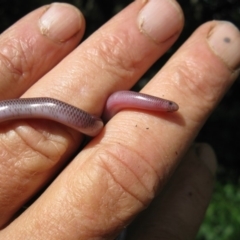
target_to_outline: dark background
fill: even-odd
[[[238,151],[240,147],[240,83],[238,79],[205,125],[197,138],[198,141],[202,141],[210,143],[216,151],[219,162],[218,180],[223,181],[231,181],[239,184],[240,166],[240,160]],[[143,77],[139,84],[134,88],[137,90],[149,79],[153,76],[176,50],[198,26],[207,21],[215,19],[220,20],[227,20],[232,22],[240,29],[240,0],[178,0],[185,14],[185,26],[180,38],[174,46],[158,61],[153,66]],[[128,0],[66,0],[65,2],[75,5],[83,12],[86,18],[87,28],[85,38],[132,1]],[[0,30],[1,32],[27,13],[43,5],[51,3],[51,0],[27,0],[23,1],[15,0],[0,0]]]

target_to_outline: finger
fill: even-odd
[[[203,219],[206,209],[210,200],[214,184],[214,177],[216,169],[216,158],[214,152],[210,146],[206,144],[197,144],[190,148],[179,167],[174,174],[170,181],[165,187],[162,193],[153,201],[148,209],[144,212],[141,215],[127,231],[127,239],[150,239],[195,239],[195,237]]]
[[[0,98],[16,98],[32,85],[37,79],[48,71],[56,64],[76,46],[83,34],[85,25],[83,17],[79,11],[71,5],[65,4],[55,4],[43,7],[29,14],[3,33],[0,38]],[[29,196],[22,194],[23,189],[27,190],[30,183],[31,176],[35,174],[36,182],[36,189],[42,184],[36,172],[42,172],[41,163],[35,161],[40,158],[31,153],[29,146],[26,144],[29,139],[34,144],[38,145],[39,141],[44,145],[47,153],[51,155],[51,149],[55,146],[50,140],[47,144],[44,140],[44,133],[40,133],[41,128],[38,128],[28,139],[21,136],[20,130],[15,132],[11,128],[9,123],[1,126],[0,139],[0,150],[1,154],[0,169],[0,180],[1,184],[0,191],[0,210],[1,214],[0,221],[0,226],[8,220]],[[40,161],[44,162],[48,167],[53,164],[42,157]],[[66,28],[67,24],[71,24],[71,28]],[[63,143],[59,137],[59,144]],[[28,131],[27,126],[24,130]],[[23,162],[20,156],[25,160]],[[8,199],[16,199],[11,201]],[[51,130],[54,131],[54,126]]]
[[[141,9],[143,9],[145,4],[141,1],[135,1],[132,4],[97,31],[78,47],[69,57],[64,59],[59,65],[25,94],[24,96],[49,96],[57,98],[70,103],[83,109],[98,115],[101,114],[103,107],[108,96],[113,92],[120,89],[128,89],[134,85],[139,78],[159,57],[165,53],[178,37],[181,31],[183,23],[183,17],[178,5],[174,2],[153,0],[153,6],[158,9],[152,18],[152,27],[148,26],[149,22],[145,18],[150,15],[149,11],[145,11],[141,15]],[[162,8],[166,10],[159,17],[157,14]],[[172,19],[171,23],[167,26],[166,25],[170,18]]]
[[[234,53],[239,49],[240,39],[238,30],[231,24],[223,22],[209,22],[199,28],[143,91],[154,95],[161,96],[160,89],[166,98],[174,99],[180,106],[179,113],[169,115],[150,114],[146,112],[128,111],[123,111],[118,114],[108,123],[103,132],[90,143],[71,163],[59,177],[37,201],[5,230],[5,234],[10,233],[14,229],[16,234],[20,231],[25,237],[32,233],[32,224],[30,219],[35,219],[35,224],[42,225],[38,229],[40,235],[46,238],[60,228],[64,237],[69,238],[74,237],[84,239],[113,237],[116,232],[127,225],[140,211],[146,208],[155,195],[158,189],[162,188],[176,168],[180,160],[206,119],[226,90],[233,82],[237,75],[236,68],[240,60],[238,55]],[[45,212],[50,212],[54,217],[50,224],[46,219]],[[215,39],[223,39],[219,45],[213,44]],[[29,227],[26,231],[22,231],[21,224]],[[70,224],[65,224],[67,218]],[[230,40],[225,41],[225,37]],[[78,226],[77,230],[74,226]]]
[[[34,83],[42,76],[51,69],[78,44],[84,32],[84,28],[85,26],[83,17],[79,11],[71,5],[65,4],[52,4],[52,5],[42,7],[34,11],[23,18],[4,32],[2,34],[0,38],[0,99],[13,98],[17,98],[22,94]],[[71,24],[71,28],[67,27]]]
[[[99,114],[103,107],[107,95],[112,91],[119,89],[128,88],[134,84],[143,73],[160,55],[164,53],[177,37],[182,27],[183,21],[182,14],[177,4],[167,1],[154,1],[151,1],[151,9],[147,6],[147,11],[140,11],[147,5],[141,1],[136,1],[119,14],[82,44],[56,67],[39,81],[24,95],[25,97],[38,96],[51,96],[65,101],[75,105],[93,113]],[[14,155],[19,157],[13,159],[12,164],[14,166],[16,161],[21,162],[18,173],[18,183],[10,181],[11,186],[5,189],[8,197],[14,201],[14,206],[19,205],[20,200],[16,201],[14,196],[15,192],[7,189],[13,189],[16,184],[21,191],[21,195],[28,197],[46,181],[73,152],[79,145],[80,139],[79,134],[51,123],[46,124],[34,121],[15,124],[11,126],[20,138],[16,139],[15,143],[11,137],[7,144],[16,144],[9,149],[13,149]],[[148,11],[153,10],[157,7],[155,15],[151,20],[155,24],[154,29],[148,26],[149,22],[145,18],[152,16]],[[9,168],[10,169],[5,176],[12,176],[13,169]],[[166,29],[164,28],[169,18],[173,19]],[[165,9],[164,14],[159,15],[158,11],[163,8]],[[30,153],[31,161],[29,161],[29,156],[19,153],[22,152]],[[20,150],[16,146],[20,142],[22,146]],[[2,210],[7,212],[7,206]],[[25,144],[27,146],[26,151],[24,151]],[[45,234],[51,234],[47,230]],[[135,24],[138,19],[139,25]],[[158,19],[156,24],[156,17],[160,18]],[[161,28],[161,32],[156,30]],[[150,28],[151,32],[147,32]]]
[[[182,28],[183,20],[182,14],[178,5],[174,2],[158,1],[154,0],[152,4],[154,9],[158,5],[156,15],[159,9],[164,8],[165,12],[164,15],[159,16],[158,24],[153,28],[148,27],[148,23],[145,19],[149,11],[141,12],[145,4],[141,1],[136,1],[116,16],[84,42],[74,51],[23,95],[23,97],[29,97],[44,96],[56,98],[74,105],[96,115],[100,115],[106,100],[110,93],[118,89],[130,88],[149,67],[160,56],[171,46],[178,36]],[[67,151],[74,149],[79,146],[81,139],[78,133],[72,131],[67,128],[67,133],[63,136],[67,140],[58,148],[56,148],[57,152],[51,153],[51,158],[57,159]],[[42,155],[46,156],[46,147],[39,145],[38,150]],[[170,16],[174,21],[166,28],[165,26]],[[25,134],[33,135],[35,133],[23,131],[25,139],[30,139]],[[34,149],[36,145],[33,141],[26,141]],[[154,17],[151,21],[155,24],[156,18]],[[34,131],[38,124],[32,126]],[[74,147],[66,149],[65,145]],[[50,130],[50,134],[57,135]],[[146,28],[151,30],[148,34]],[[146,25],[142,25],[143,21],[145,21]],[[162,29],[160,33],[157,28]],[[124,24],[121,23],[124,18]],[[54,160],[55,163],[59,162]]]
[[[238,29],[228,22],[209,22],[199,28],[143,90],[146,93],[171,99],[177,102],[180,108],[178,113],[170,115],[151,114],[132,111],[123,111],[116,115],[106,126],[103,139],[99,139],[101,144],[95,152],[84,152],[81,157],[86,158],[85,165],[100,161],[99,165],[104,167],[109,174],[109,181],[115,182],[116,193],[108,200],[106,195],[105,202],[118,202],[111,211],[111,216],[116,216],[117,219],[125,219],[125,225],[135,212],[138,212],[145,207],[155,195],[156,191],[165,184],[178,164],[181,157],[189,146],[213,109],[236,78],[239,72],[240,57],[236,50],[240,48],[240,35]],[[88,175],[91,170],[89,164]],[[131,196],[126,197],[127,193]]]

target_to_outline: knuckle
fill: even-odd
[[[199,108],[211,108],[212,104],[217,101],[217,97],[214,93],[219,86],[218,81],[214,81],[214,79],[211,79],[211,74],[205,75],[213,70],[208,69],[211,67],[207,65],[206,66],[200,65],[195,60],[188,59],[187,61],[177,62],[177,66],[173,66],[173,69],[175,68],[175,71],[173,70],[173,77],[178,86],[178,88],[183,94],[186,98],[194,101],[194,103],[199,103]],[[201,101],[198,100],[201,99]]]
[[[113,144],[92,150],[88,158],[81,166],[81,177],[76,174],[67,179],[65,186],[68,191],[69,201],[70,205],[82,212],[81,215],[85,215],[85,219],[91,218],[91,222],[96,220],[96,231],[114,225],[118,226],[140,211],[146,208],[153,197],[153,193],[148,189],[146,187],[139,177],[124,163],[123,158],[125,158],[125,162],[132,161],[133,155],[134,154],[122,153],[127,151],[124,146],[120,147]],[[96,209],[99,215],[95,218]],[[111,218],[106,218],[106,216],[111,216]],[[139,161],[143,160],[138,158]]]
[[[0,226],[5,223],[6,219],[11,218],[13,213],[18,210],[20,204],[24,202],[38,189],[47,173],[50,171],[55,169],[54,167],[63,157],[68,145],[62,138],[56,137],[42,129],[35,129],[29,126],[22,124],[9,129],[5,124],[5,130],[1,130],[0,137],[0,183],[2,183],[0,186],[0,211],[6,218],[0,219]]]
[[[2,158],[3,159],[2,164],[6,163],[10,164],[9,171],[15,171],[24,178],[30,178],[34,175],[42,173],[47,171],[53,167],[59,161],[66,151],[68,146],[67,141],[62,137],[56,136],[47,131],[36,126],[33,127],[27,124],[22,123],[18,124],[11,130],[6,129],[6,132],[2,132],[1,137],[1,141],[0,146]]]
[[[129,36],[125,33],[121,33],[123,34],[117,36],[108,34],[109,35],[102,35],[99,39],[98,44],[94,45],[98,47],[88,49],[87,58],[96,63],[96,65],[102,69],[103,68],[117,79],[124,79],[132,77],[133,74],[137,67],[137,63],[141,61],[136,59],[131,54],[131,52],[126,47],[129,40]]]
[[[146,184],[141,177],[143,172],[147,175],[155,174],[152,168],[149,172],[149,166],[146,166],[146,160],[142,159],[137,153],[132,150],[128,150],[127,147],[120,144],[117,145],[113,144],[109,144],[109,146],[99,149],[96,156],[98,165],[107,172],[111,181],[116,187],[120,187],[121,191],[121,196],[117,196],[117,198],[125,196],[130,196],[133,200],[141,203],[142,207],[146,207],[154,196],[155,180],[150,183]],[[136,169],[138,168],[133,169],[133,162],[136,162],[138,167],[143,168],[140,175]],[[151,179],[151,177],[148,178]]]
[[[33,59],[31,47],[31,40],[27,41],[23,41],[20,39],[10,39],[0,50],[0,73],[9,81],[21,81],[22,79],[26,79],[30,72]]]

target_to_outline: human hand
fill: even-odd
[[[142,91],[146,93],[173,100],[180,105],[179,113],[169,114],[160,114],[125,110],[116,115],[106,126],[103,131],[73,158],[82,142],[82,134],[54,122],[46,121],[29,120],[10,122],[1,124],[0,148],[1,152],[0,183],[0,223],[2,228],[0,239],[112,239],[144,209],[148,206],[157,193],[161,192],[151,205],[129,229],[128,239],[174,238],[193,239],[203,216],[211,194],[216,166],[214,154],[207,145],[199,145],[192,147],[180,163],[184,155],[207,118],[238,74],[240,37],[235,27],[225,22],[209,22],[199,28]],[[0,67],[1,79],[0,84],[1,100],[20,97],[53,97],[74,105],[96,115],[101,115],[107,97],[114,91],[131,88],[144,72],[172,45],[179,35],[183,26],[183,17],[181,11],[174,1],[151,0],[145,3],[140,0],[134,2],[121,12],[74,50],[83,34],[85,26],[83,16],[72,6],[61,4],[53,4],[48,10],[43,7],[31,13],[2,34],[0,38]],[[18,218],[13,219],[19,209],[44,186],[55,179],[38,198]],[[48,23],[42,16],[48,17]]]

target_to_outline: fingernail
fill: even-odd
[[[174,35],[181,31],[183,24],[183,15],[181,10],[178,4],[173,0],[148,0],[143,8],[140,12],[138,16],[138,25],[141,31],[153,40],[158,43],[165,41]]]
[[[213,175],[215,175],[217,168],[217,161],[215,153],[212,147],[209,145],[205,143],[200,143],[195,145],[195,152],[198,157],[199,160],[203,162]]]
[[[214,53],[218,56],[227,64],[229,68],[234,69],[235,69],[239,68],[240,64],[240,56],[239,52],[240,48],[240,33],[237,27],[235,26],[231,23],[226,21],[219,21],[217,25],[213,28],[208,37],[208,41],[210,46]]]
[[[82,24],[83,21],[79,11],[74,7],[68,4],[58,3],[54,3],[49,6],[47,10],[41,17],[39,21],[40,30],[42,34],[46,36],[55,41],[61,42],[65,42],[78,32],[81,28]]]

